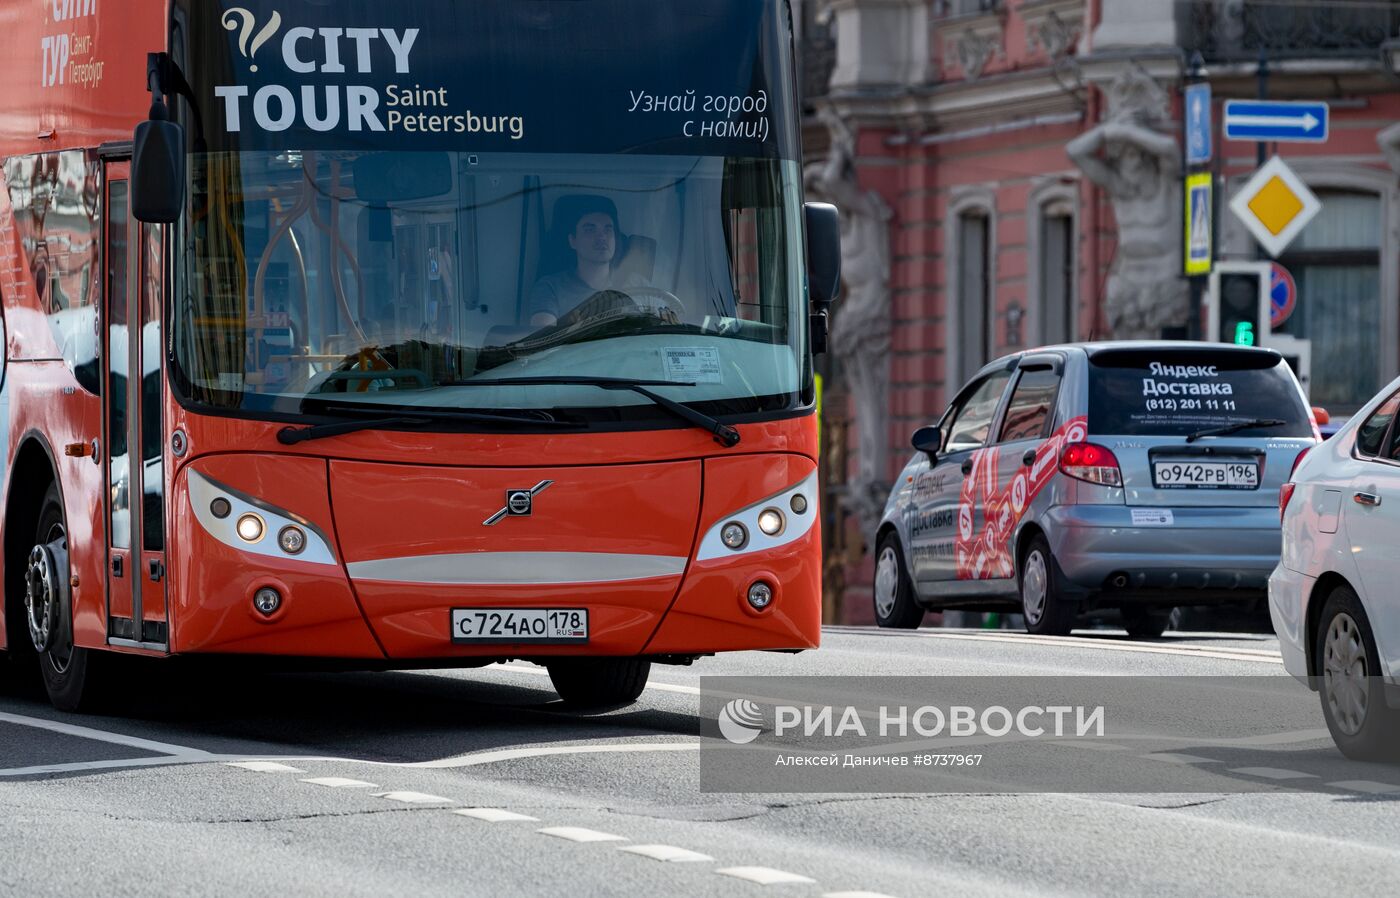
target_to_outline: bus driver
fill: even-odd
[[[554,325],[589,299],[602,292],[648,285],[637,273],[623,274],[617,270],[620,227],[616,205],[608,198],[592,194],[562,197],[555,206],[555,225],[557,232],[567,234],[567,243],[572,256],[563,270],[542,277],[532,288],[529,298],[532,326],[545,327]]]

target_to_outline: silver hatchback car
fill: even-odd
[[[1056,346],[1009,356],[989,365],[961,390],[938,425],[920,429],[912,439],[916,450],[891,492],[877,536],[874,602],[877,621],[883,627],[915,628],[928,610],[1020,610],[1031,634],[1067,634],[1081,612],[1119,607],[1132,636],[1160,636],[1173,606],[1262,598],[1282,548],[1277,496],[1298,458],[1319,440],[1313,414],[1289,365],[1274,351],[1217,344],[1136,342]]]

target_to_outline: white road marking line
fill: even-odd
[[[495,669],[527,674],[548,676],[548,671],[526,663],[508,662],[489,665],[485,669]],[[650,690],[665,691],[689,695],[701,695],[701,690],[697,687],[648,681],[646,688]]]
[[[580,843],[589,843],[619,841],[627,841],[626,837],[615,835],[581,827],[563,826],[565,827],[549,827],[536,830],[540,833]]]
[[[796,874],[771,868],[754,866],[742,866],[719,869],[713,872],[719,874],[745,880],[766,886],[778,884],[799,883],[809,884],[814,883],[814,879]]]
[[[527,822],[539,822],[538,818],[495,808],[466,808],[454,810],[453,813],[459,815],[493,823],[522,821]]]
[[[392,766],[402,766],[427,769],[452,769],[526,758],[601,753],[642,753],[698,750],[702,745],[697,742],[677,743],[613,743],[586,745],[558,746],[498,750],[478,752],[452,758]]]
[[[454,804],[459,803],[454,799],[411,791],[390,791],[381,793],[373,793],[375,797],[384,798],[388,800],[414,804]]]
[[[1215,649],[1161,645],[1115,640],[1063,637],[1007,636],[919,631],[919,635],[924,638],[1025,644],[1041,646],[1056,646],[1064,648],[1079,648],[1136,653],[1161,654],[1221,660],[1229,660],[1282,665],[1282,656],[1277,653],[1254,650]]]
[[[1328,787],[1363,793],[1385,795],[1400,793],[1400,786],[1373,781],[1359,780],[1329,782]]]
[[[263,761],[228,762],[227,766],[263,773],[306,773],[302,769],[276,762]]]
[[[1282,657],[1277,650],[1230,646],[1194,645],[1175,644],[1171,641],[1153,642],[1121,638],[1114,635],[1112,631],[1097,631],[1095,636],[1044,636],[1009,630],[989,631],[952,628],[931,628],[914,631],[887,631],[855,626],[827,626],[822,630],[852,635],[877,635],[883,638],[953,638],[994,639],[1050,645],[1086,645],[1110,648],[1123,646],[1158,649],[1175,649],[1185,651],[1234,655],[1252,655],[1271,660]],[[1243,641],[1240,634],[1193,632],[1188,638],[1211,638]]]
[[[51,774],[76,773],[144,767],[202,764],[223,759],[221,758],[193,758],[161,755],[147,758],[106,760],[102,761],[39,765],[29,767],[0,769],[0,778],[33,776]]]
[[[632,845],[618,847],[619,851],[635,854],[664,862],[703,862],[714,861],[713,857],[697,852],[674,846],[655,844],[657,845]]]
[[[355,779],[330,776],[332,777],[319,777],[302,779],[301,782],[333,788],[378,788],[377,784]]]
[[[1180,765],[1221,763],[1217,760],[1184,753],[1164,752],[1154,752],[1142,755],[1142,758]]]
[[[46,719],[0,712],[0,722],[40,729],[89,740],[122,745],[130,748],[175,756],[208,758],[213,756],[208,752],[190,747],[164,743]]]
[[[1268,767],[1243,767],[1241,768],[1230,768],[1229,772],[1253,777],[1276,780],[1316,779],[1316,775],[1292,770]]]

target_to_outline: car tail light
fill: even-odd
[[[1059,470],[1066,475],[1079,480],[1099,485],[1114,487],[1122,487],[1121,467],[1114,453],[1108,449],[1091,443],[1071,443],[1064,448],[1060,456]]]
[[[1290,471],[1288,481],[1283,484],[1280,489],[1279,504],[1280,521],[1283,521],[1287,508],[1296,490],[1297,484],[1292,480],[1299,467],[1311,450],[1310,448],[1300,452],[1296,458]]]

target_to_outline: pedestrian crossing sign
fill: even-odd
[[[1213,214],[1212,191],[1213,182],[1211,173],[1197,173],[1186,176],[1185,238],[1185,272],[1189,277],[1210,274],[1213,262],[1213,241],[1212,228]]]

